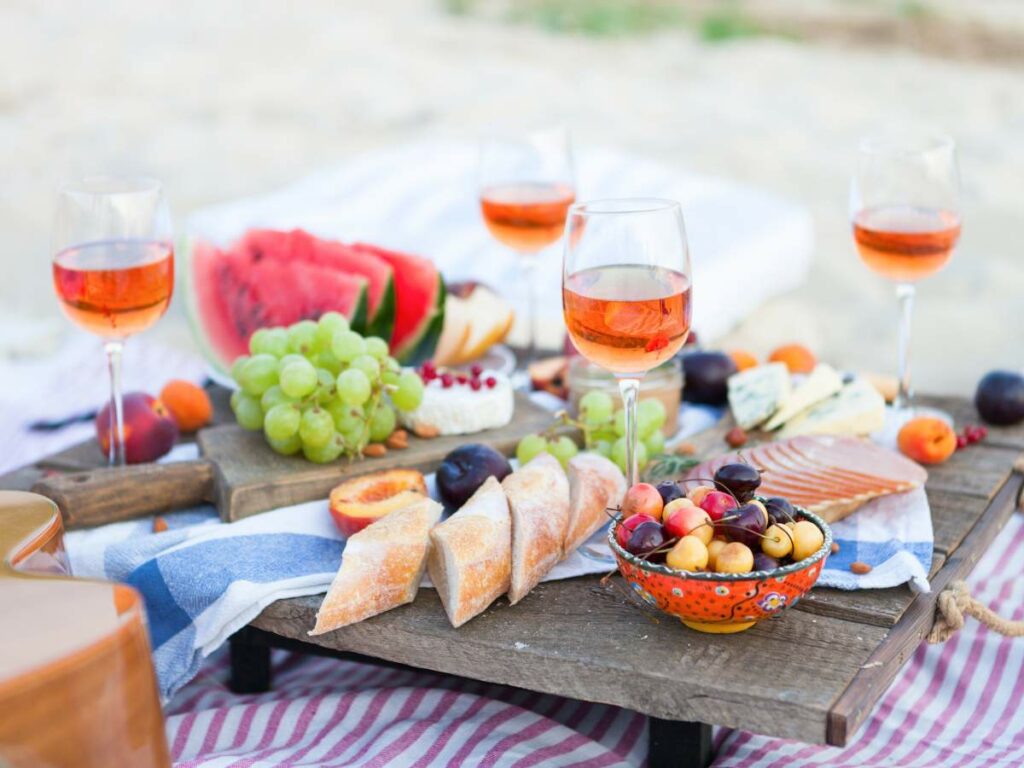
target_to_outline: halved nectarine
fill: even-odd
[[[331,491],[329,499],[329,509],[337,528],[348,537],[388,514],[409,505],[427,495],[427,490],[423,474],[417,470],[395,469],[365,475],[343,482]]]

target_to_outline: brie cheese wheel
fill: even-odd
[[[790,420],[777,435],[781,438],[810,434],[868,434],[883,428],[885,420],[885,403],[881,394],[864,378],[857,378],[833,396],[819,403]]]
[[[744,429],[750,429],[766,421],[790,394],[790,374],[784,363],[770,363],[735,374],[728,379],[728,399],[736,424]]]
[[[819,364],[813,370],[802,382],[797,385],[788,398],[781,403],[778,409],[764,425],[764,429],[773,430],[784,424],[804,410],[833,395],[841,390],[843,386],[842,377],[830,366],[826,364]]]
[[[423,399],[419,407],[414,411],[408,413],[398,412],[399,421],[405,427],[417,432],[421,430],[434,431],[441,435],[456,435],[469,434],[506,425],[511,421],[514,411],[514,398],[512,386],[508,378],[501,373],[485,371],[480,376],[481,381],[493,376],[497,383],[492,389],[482,385],[479,390],[474,390],[467,384],[455,383],[446,389],[438,377],[425,385]]]

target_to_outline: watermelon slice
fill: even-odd
[[[203,242],[194,242],[191,252],[190,312],[197,335],[208,354],[221,369],[226,371],[237,356],[247,353],[249,336],[260,327],[289,325],[302,319],[315,319],[327,311],[338,311],[347,316],[354,327],[366,323],[368,278],[345,273],[327,265],[303,262],[302,254],[309,245],[287,233],[267,233],[252,232],[230,249],[222,250]]]
[[[446,289],[440,273],[430,260],[420,257],[389,250],[357,242],[352,247],[355,251],[380,258],[392,267],[394,272],[397,309],[390,344],[392,353],[399,361],[409,364],[417,364],[433,355],[443,328]]]

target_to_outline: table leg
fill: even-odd
[[[230,649],[230,669],[229,688],[236,693],[260,693],[270,690],[272,679],[271,673],[270,646],[265,642],[260,633],[247,626],[232,635],[229,641]]]
[[[712,727],[705,723],[665,720],[652,717],[649,720],[649,741],[648,768],[705,768],[710,765],[712,757]]]

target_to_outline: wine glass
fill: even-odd
[[[691,318],[691,267],[684,222],[678,201],[649,198],[599,200],[572,205],[566,227],[562,284],[564,318],[571,340],[582,356],[616,376],[623,401],[625,420],[626,473],[629,486],[637,482],[637,401],[641,377],[673,356],[683,347],[689,333]],[[603,536],[597,535],[580,550],[594,559],[610,559]]]
[[[525,362],[529,362],[535,355],[536,286],[534,274],[538,252],[558,241],[563,232],[568,209],[575,199],[573,163],[569,135],[565,128],[550,128],[515,135],[491,135],[483,140],[480,151],[478,184],[481,210],[484,222],[494,239],[518,252],[528,298],[526,329]]]
[[[894,403],[892,424],[896,428],[923,409],[913,409],[910,358],[911,321],[916,282],[937,272],[947,263],[959,238],[961,227],[958,169],[955,142],[947,136],[927,133],[905,133],[873,136],[861,140],[857,167],[851,187],[850,211],[854,239],[862,261],[873,271],[895,282],[899,305],[898,392]],[[928,410],[949,421],[948,415]]]
[[[121,357],[125,338],[151,327],[165,312],[172,296],[174,269],[170,215],[161,185],[150,179],[95,176],[60,186],[54,224],[52,269],[54,288],[64,313],[78,326],[103,338],[108,361],[111,388],[108,462],[112,465],[125,464],[121,380]]]

